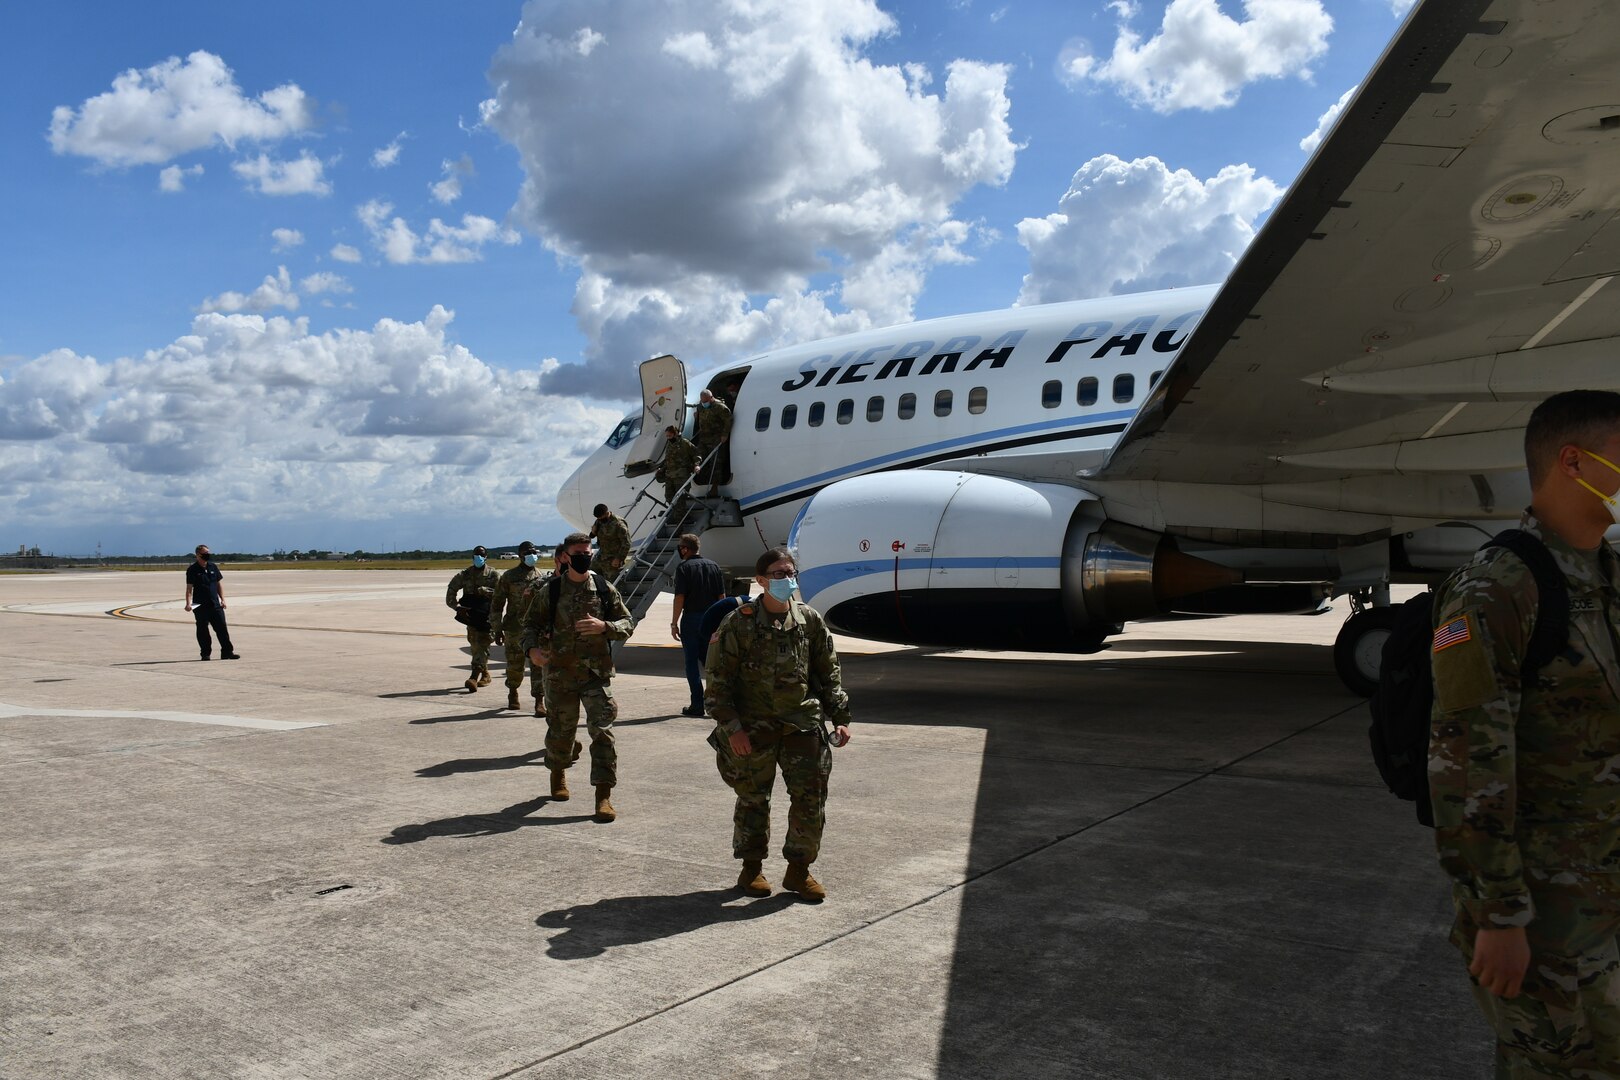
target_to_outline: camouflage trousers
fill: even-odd
[[[732,754],[723,731],[717,734],[723,748],[715,755],[720,776],[735,792],[733,851],[735,859],[764,860],[769,845],[770,805],[778,765],[790,798],[788,826],[781,855],[788,861],[810,863],[817,859],[825,823],[825,806],[832,763],[831,752],[821,735],[775,723],[748,730],[753,752],[746,755]]]
[[[489,655],[493,637],[493,631],[479,630],[469,626],[466,632],[467,639],[471,647],[472,667],[475,672],[487,672],[489,668]]]
[[[677,494],[690,477],[687,475],[677,478],[664,480],[664,484],[666,495],[666,503],[673,504]]]
[[[582,705],[585,713],[590,742],[591,771],[589,780],[593,786],[616,785],[616,746],[612,726],[617,716],[617,708],[608,681],[594,678],[581,678],[574,673],[548,671],[544,683],[547,716],[546,757],[548,766],[566,768],[572,763],[574,743]]]
[[[506,660],[505,685],[510,689],[515,690],[522,686],[525,668],[528,670],[533,698],[538,701],[544,697],[542,670],[529,663],[526,651],[521,647],[522,629],[513,631],[505,631],[503,646]]]
[[[1575,874],[1550,872],[1528,867],[1525,872],[1536,914],[1527,930],[1532,959],[1517,999],[1496,998],[1470,977],[1475,999],[1496,1036],[1495,1076],[1500,1080],[1558,1077],[1573,1080],[1607,1080],[1620,1077],[1620,930],[1620,879],[1575,880]],[[1475,927],[1460,910],[1451,938],[1471,964]]]

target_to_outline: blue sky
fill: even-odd
[[[1155,0],[1105,3],[825,0],[569,0],[329,4],[293,1],[271,8],[212,3],[6,5],[0,10],[3,266],[0,279],[0,547],[30,544],[61,553],[181,551],[204,539],[217,549],[455,547],[559,532],[554,489],[621,415],[635,362],[669,350],[702,367],[778,345],[911,318],[1218,280],[1308,156],[1300,143],[1367,70],[1401,21],[1401,0]]]

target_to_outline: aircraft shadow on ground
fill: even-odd
[[[548,939],[547,954],[553,958],[569,960],[597,957],[611,948],[678,936],[712,925],[749,920],[766,916],[791,906],[798,901],[793,894],[782,892],[745,903],[739,889],[703,890],[684,894],[613,897],[544,913],[534,920],[539,928],[560,930]]]
[[[545,751],[541,748],[525,754],[491,758],[455,759],[417,770],[416,776],[426,778],[441,777],[465,773],[495,771],[532,766],[543,766]]]
[[[492,813],[476,813],[399,826],[380,841],[385,844],[400,845],[419,842],[434,837],[457,838],[476,838],[503,834],[527,827],[561,825],[593,821],[593,814],[577,814],[558,817],[535,818],[526,816],[554,800],[541,796]]]

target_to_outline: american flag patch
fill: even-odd
[[[1433,637],[1432,650],[1438,652],[1446,648],[1471,640],[1471,634],[1468,621],[1466,616],[1461,616],[1446,623],[1435,630]]]

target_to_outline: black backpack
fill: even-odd
[[[1431,663],[1433,633],[1433,591],[1426,591],[1396,608],[1389,637],[1383,646],[1379,682],[1369,703],[1372,719],[1369,734],[1374,761],[1389,791],[1401,799],[1414,802],[1418,821],[1430,827],[1434,824],[1427,779],[1429,737],[1434,696]],[[1537,584],[1538,602],[1533,631],[1521,667],[1521,679],[1528,682],[1566,647],[1569,627],[1569,598],[1567,581],[1544,543],[1526,531],[1514,529],[1499,534],[1480,548],[1504,547],[1515,555],[1528,567]]]

